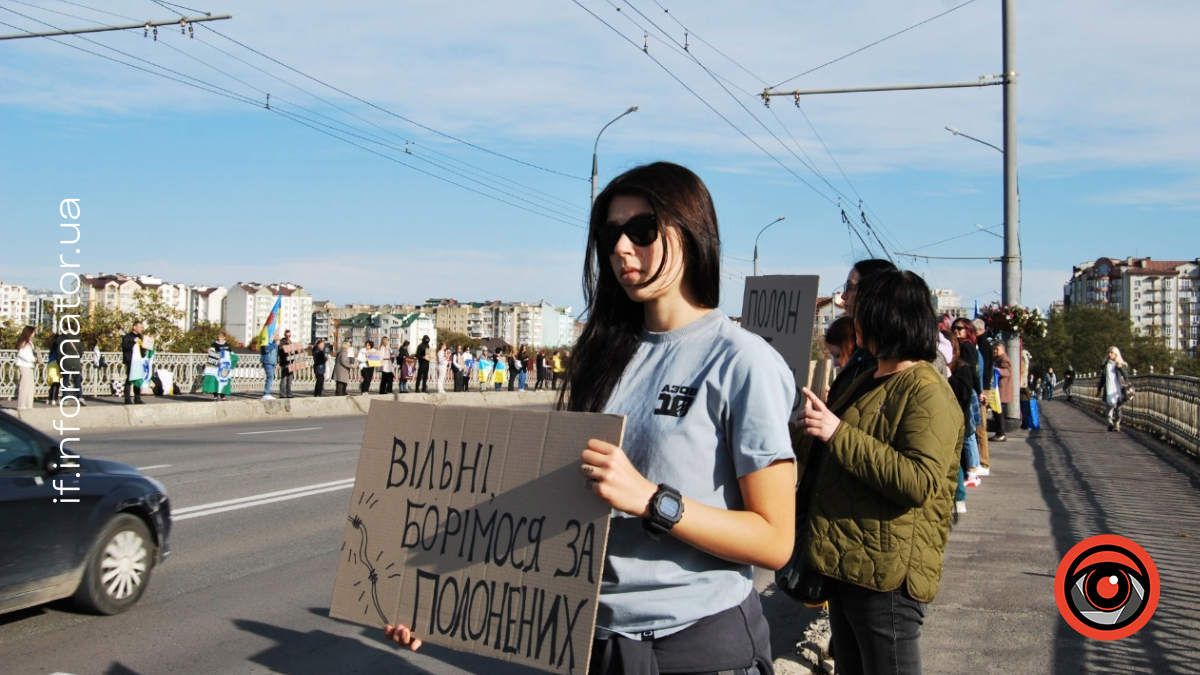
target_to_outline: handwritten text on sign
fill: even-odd
[[[590,437],[620,443],[624,418],[614,416],[535,412],[374,401],[368,418],[330,615],[370,625],[403,623],[430,643],[564,673],[584,672],[588,663],[610,510],[586,490],[578,472],[580,452]]]
[[[742,327],[761,336],[781,354],[795,377],[797,389],[807,385],[819,277],[814,275],[772,275],[747,277],[743,296]]]

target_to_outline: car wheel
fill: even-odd
[[[74,596],[77,603],[87,610],[106,615],[121,613],[132,607],[145,591],[153,565],[154,542],[145,523],[134,515],[120,513],[106,527],[88,558],[82,581]]]

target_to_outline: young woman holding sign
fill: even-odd
[[[716,214],[708,190],[694,173],[675,164],[657,163],[632,169],[614,180],[598,197],[593,207],[584,272],[588,319],[566,374],[570,384],[559,396],[560,409],[627,415],[623,448],[593,439],[581,455],[582,486],[613,508],[590,673],[709,672],[772,673],[768,629],[753,584],[753,566],[775,569],[788,562],[794,535],[794,461],[787,425],[794,397],[794,380],[779,354],[760,338],[736,326],[718,309],[720,245]],[[420,644],[405,627],[388,627],[388,637],[414,648]]]

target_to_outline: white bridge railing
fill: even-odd
[[[124,388],[125,370],[120,352],[101,352],[102,366],[96,366],[93,351],[82,356],[82,391],[86,396],[109,395]],[[207,353],[156,353],[153,358],[153,369],[170,371],[174,385],[181,394],[200,392]],[[265,385],[265,375],[259,354],[238,354],[238,367],[232,369],[231,388],[234,392],[262,392]],[[16,350],[0,350],[0,398],[15,398],[19,374],[15,362]],[[297,393],[311,392],[316,381],[311,354],[301,353],[291,357],[292,364],[298,366],[293,375],[293,388]],[[46,377],[46,366],[35,367],[35,397],[45,397],[50,389]],[[333,394],[333,356],[329,357],[325,375],[326,393]],[[358,369],[352,368],[349,388],[357,390],[361,381]],[[529,369],[526,388],[532,389],[536,382],[536,373]],[[431,387],[436,376],[436,366],[431,363],[430,372]],[[372,384],[373,389],[378,389],[380,376],[376,371]],[[452,379],[448,373],[445,389],[452,390]],[[473,390],[478,388],[477,379],[472,376],[471,383]],[[277,368],[275,381],[277,390],[280,372]],[[42,361],[48,360],[47,352],[41,351]]]

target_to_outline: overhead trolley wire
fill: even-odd
[[[505,199],[474,189],[433,173],[423,170],[385,154],[350,141],[334,133],[317,128],[316,124],[332,129],[333,128],[301,115],[267,107],[268,111],[276,113],[310,128],[419,172],[472,192],[543,217],[582,229],[587,229],[578,223],[566,220],[559,216],[570,218],[572,214],[565,214],[541,204],[537,204],[489,185],[484,186],[507,197],[525,202],[543,211],[537,211]],[[45,38],[62,45],[130,67],[143,72],[177,82],[259,108],[265,107],[261,102],[225,88],[100,43],[85,37],[76,35],[80,39],[180,77],[175,77],[143,67],[51,37]],[[0,5],[4,10],[56,30],[62,30],[56,26]],[[0,25],[4,25],[25,33],[33,33],[23,28],[0,21]],[[210,65],[205,64],[256,90],[263,91]],[[374,140],[339,129],[337,132],[354,136],[363,140]],[[442,165],[442,169],[459,176],[474,180]],[[425,158],[416,158],[439,167],[436,162]],[[397,150],[401,150],[394,146],[387,146]],[[191,57],[203,64],[202,60]]]
[[[977,1],[978,0],[968,0],[961,4],[925,20],[889,35],[837,58],[831,60],[787,79],[768,88],[775,89],[792,81],[852,56],[879,44],[953,12]]]
[[[301,71],[259,51],[202,23],[201,27],[252,52],[304,77],[386,114],[435,134],[475,149],[534,169],[568,178],[584,181],[591,179],[576,176],[530,163],[483,147],[433,128],[382,107]]]
[[[684,82],[660,61],[648,52],[648,50],[644,50],[613,26],[576,0],[571,1],[602,23],[630,44],[642,51],[657,65],[681,86],[742,136],[783,168],[787,172],[824,199],[832,204],[836,204],[835,200],[822,192],[781,161],[735,124]]]

